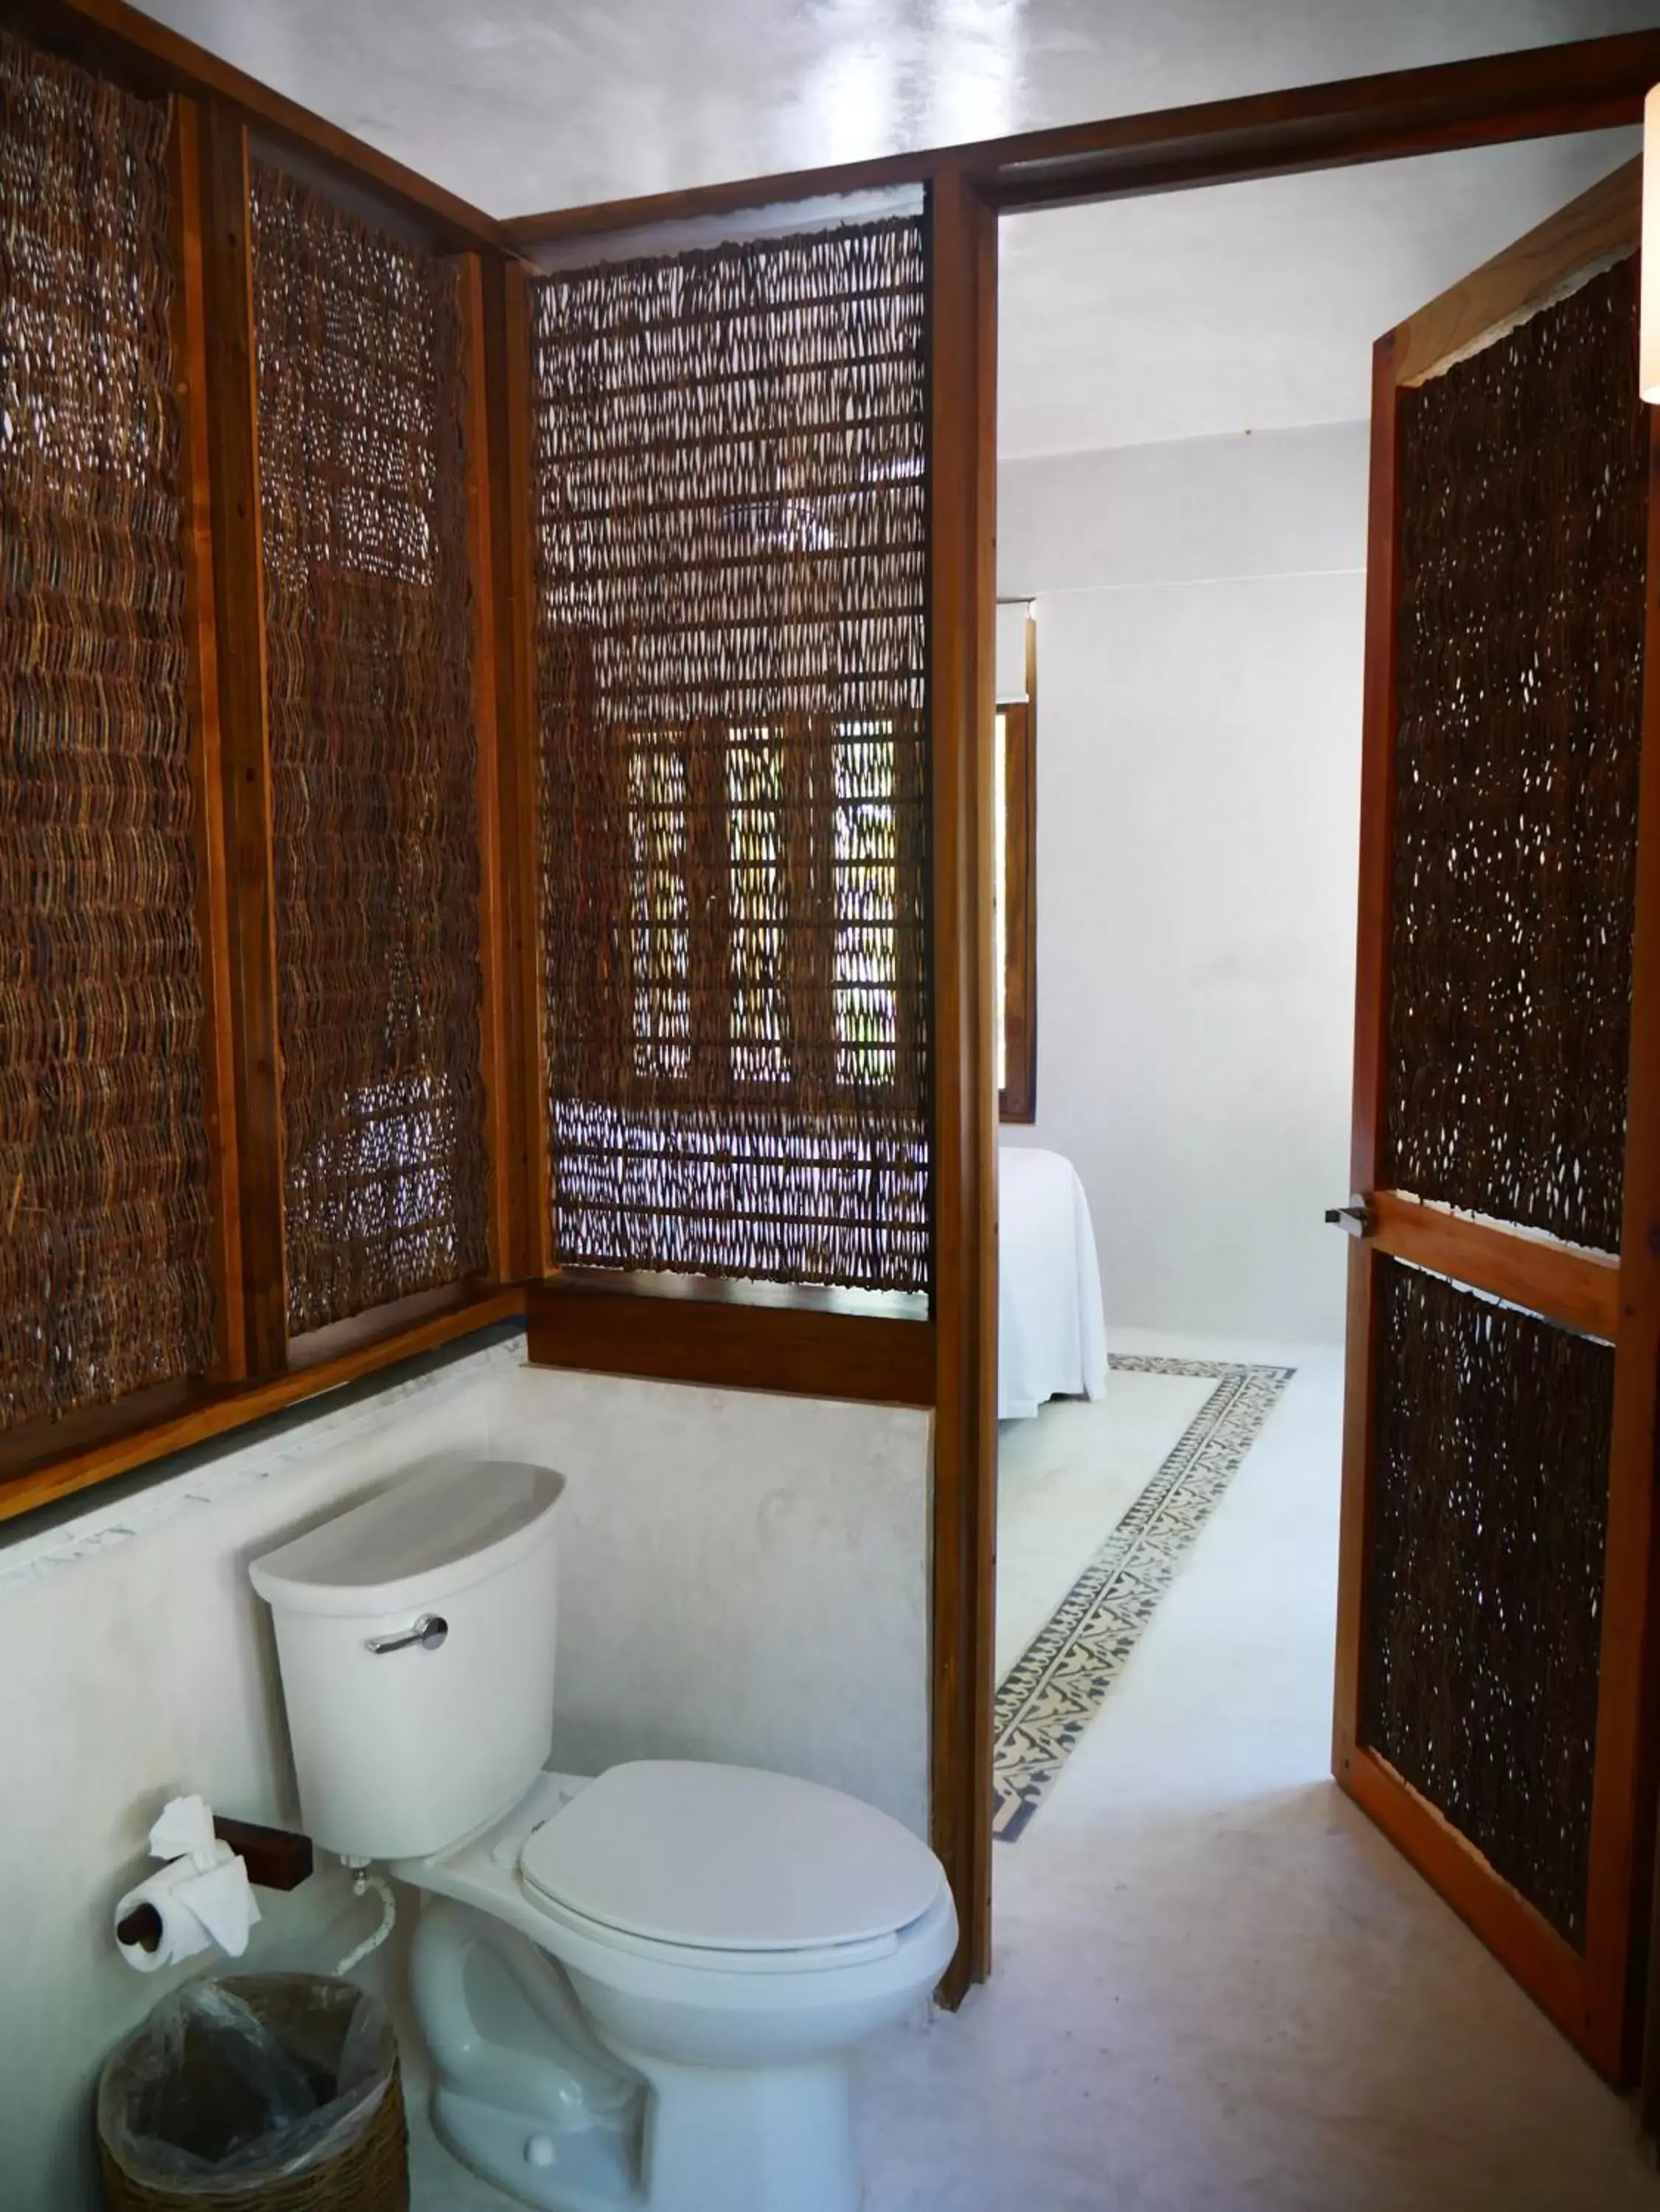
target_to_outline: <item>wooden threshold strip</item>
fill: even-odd
[[[0,1439],[0,1522],[185,1449],[219,1437],[304,1401],[440,1346],[524,1311],[524,1291],[510,1286],[488,1288],[450,1302],[367,1340],[345,1341],[306,1364],[255,1382],[233,1384],[184,1382],[167,1384]]]
[[[1369,1200],[1377,1224],[1370,1241],[1377,1249],[1459,1283],[1467,1284],[1581,1334],[1612,1342],[1618,1330],[1620,1271],[1617,1259],[1546,1237],[1458,1215],[1394,1192],[1378,1192]]]
[[[643,1296],[624,1278],[613,1287],[587,1279],[557,1277],[527,1291],[528,1350],[530,1364],[681,1382],[851,1401],[932,1407],[935,1384],[935,1328],[930,1320],[835,1310],[821,1303],[744,1303],[725,1294]]]

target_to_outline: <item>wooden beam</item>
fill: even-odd
[[[1398,526],[1394,336],[1386,333],[1374,346],[1372,364],[1356,973],[1350,1177],[1353,1194],[1369,1192],[1376,1185],[1381,1158],[1387,1032],[1396,690],[1394,603]],[[1365,1630],[1363,1595],[1369,1547],[1370,1467],[1374,1419],[1375,1252],[1369,1241],[1352,1245],[1348,1264],[1332,1764],[1338,1783],[1349,1788],[1360,1735],[1360,1661]]]
[[[482,265],[482,306],[490,471],[503,908],[512,1133],[511,1275],[518,1279],[540,1279],[551,1267],[548,1107],[543,1073],[544,991],[541,955],[539,720],[536,708],[532,437],[529,313],[524,270],[500,256],[490,256]]]
[[[479,944],[482,984],[481,1045],[489,1181],[488,1205],[491,1271],[497,1280],[511,1280],[518,1271],[512,1249],[512,1223],[516,1199],[516,1160],[523,1148],[514,1125],[521,1101],[510,1036],[499,717],[486,338],[482,269],[477,254],[461,256],[457,268],[463,313],[463,363],[475,710],[476,784],[480,868]]]
[[[556,239],[591,236],[808,199],[920,185],[958,173],[1005,211],[1081,203],[1637,123],[1646,88],[1660,79],[1660,31],[1640,32],[1147,112],[924,151],[731,181],[507,219],[499,226],[505,242],[522,249]]]
[[[227,105],[244,125],[253,124],[281,143],[303,150],[376,192],[407,217],[415,217],[433,247],[451,251],[501,242],[499,225],[477,208],[120,0],[4,0],[3,19],[41,46],[111,77],[142,95],[197,97]]]
[[[1643,681],[1643,740],[1639,803],[1623,1212],[1594,1795],[1587,1953],[1596,1979],[1621,1993],[1621,2003],[1596,2024],[1599,2045],[1617,2062],[1607,2070],[1628,2080],[1642,2061],[1645,2115],[1660,2116],[1660,1962],[1652,1953],[1652,1919],[1660,1751],[1656,1656],[1660,1650],[1660,1519],[1656,1515],[1657,1401],[1660,1390],[1660,414],[1650,409],[1648,530]],[[1649,2052],[1642,2052],[1644,1981],[1632,1968],[1647,1958]]]
[[[944,173],[930,191],[929,219],[930,574],[930,690],[934,938],[935,1142],[935,1298],[938,1364],[934,1469],[932,1824],[935,1846],[952,1881],[963,1935],[941,1994],[951,2004],[989,1972],[997,1351],[993,933],[992,930],[997,295],[997,222],[991,205],[957,172]]]
[[[209,480],[206,327],[203,295],[199,111],[195,101],[181,98],[174,106],[170,144],[170,221],[173,267],[173,392],[178,411],[187,626],[190,643],[186,672],[197,864],[197,920],[203,973],[203,1073],[217,1316],[215,1380],[237,1382],[247,1373],[247,1347],[243,1274],[233,1003],[229,953],[229,888],[227,863]]]
[[[528,1289],[528,1349],[531,1364],[651,1379],[846,1401],[931,1407],[935,1390],[935,1330],[927,1319],[894,1319],[805,1304],[748,1304],[713,1294],[697,1297],[643,1297],[624,1279],[613,1287],[562,1276]]]
[[[1396,386],[1418,386],[1505,334],[1562,294],[1638,248],[1640,224],[1641,157],[1620,167],[1410,317],[1395,333]]]
[[[1647,88],[1660,76],[1660,32],[1645,30],[1614,37],[1546,46],[1275,92],[1039,134],[1030,152],[1009,141],[992,149],[994,166],[984,181],[1001,209],[1015,211],[1281,175],[1638,124]]]
[[[1548,1237],[1472,1218],[1391,1192],[1378,1192],[1369,1200],[1377,1225],[1370,1241],[1377,1250],[1498,1297],[1565,1328],[1613,1343],[1617,1334],[1620,1307],[1620,1264],[1615,1255],[1596,1253]]]
[[[283,1366],[287,1340],[274,865],[265,662],[264,565],[261,530],[246,129],[236,111],[213,100],[203,117],[203,267],[206,319],[207,388],[217,661],[227,827],[229,963],[234,1016],[232,1039],[242,1218],[241,1255],[247,1374],[265,1376]]]
[[[88,1408],[55,1422],[38,1422],[0,1437],[0,1522],[20,1516],[242,1427],[522,1314],[523,1292],[506,1287],[457,1297],[436,1314],[391,1328],[307,1366],[238,1384],[168,1383],[106,1406]]]
[[[1005,835],[1003,860],[1004,919],[1003,1021],[1004,1081],[997,1101],[1001,1123],[1033,1125],[1037,1103],[1037,787],[1036,767],[1037,690],[1037,623],[1028,611],[1024,624],[1025,700],[998,708],[1004,731]]]

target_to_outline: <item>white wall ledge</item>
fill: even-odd
[[[413,1373],[391,1379],[376,1376],[271,1417],[252,1437],[199,1446],[88,1493],[0,1528],[0,1601],[17,1588],[57,1574],[164,1526],[181,1514],[209,1509],[274,1478],[284,1470],[335,1451],[357,1436],[382,1425],[391,1408],[439,1392],[450,1395],[525,1364],[523,1328],[507,1340],[452,1354],[439,1351]]]

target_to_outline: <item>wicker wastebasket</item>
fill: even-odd
[[[106,2202],[112,2212],[409,2212],[408,2144],[396,2049],[384,2011],[351,1984],[324,1977],[275,1974],[227,1977],[177,1991],[110,2057],[100,2081],[97,2125]]]

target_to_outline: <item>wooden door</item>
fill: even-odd
[[[1651,434],[1635,382],[1639,168],[1633,162],[1378,341],[1375,348],[1353,1182],[1335,1771],[1340,1782],[1605,2075],[1627,2079],[1635,2064],[1654,1841],[1655,1418],[1660,1264],[1660,687],[1645,676],[1660,567],[1651,530]]]

